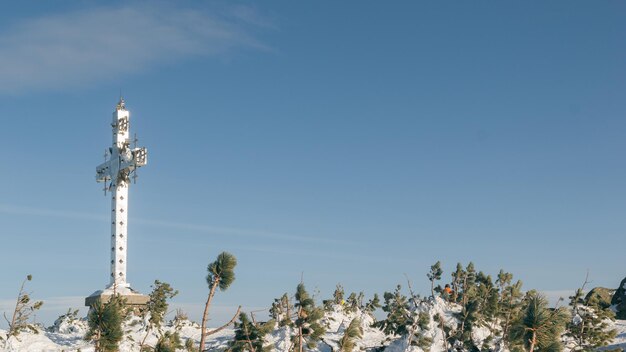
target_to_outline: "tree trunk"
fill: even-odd
[[[206,324],[208,316],[209,307],[211,303],[213,297],[215,293],[215,291],[219,284],[220,279],[221,278],[217,277],[211,288],[206,302],[201,325],[201,335],[200,339],[199,352],[201,352],[204,350],[205,336]]]
[[[532,339],[531,337],[529,352],[533,352],[535,347],[536,341],[536,331],[534,330],[532,330]]]

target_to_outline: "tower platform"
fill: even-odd
[[[89,307],[93,306],[98,299],[103,303],[107,303],[115,294],[119,294],[121,297],[125,298],[128,306],[134,306],[136,307],[145,306],[149,300],[149,296],[140,293],[136,291],[129,287],[122,287],[115,290],[111,288],[107,288],[104,290],[99,290],[95,292],[89,296],[85,298],[85,306]]]

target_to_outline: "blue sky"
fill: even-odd
[[[224,320],[237,304],[259,310],[287,291],[293,292],[301,277],[318,298],[329,297],[338,282],[349,291],[384,292],[409,277],[418,291],[428,293],[426,273],[432,262],[443,261],[446,279],[455,263],[474,261],[478,268],[494,275],[502,267],[531,287],[556,294],[580,286],[588,269],[593,286],[616,287],[626,273],[619,264],[626,241],[626,98],[625,3],[616,1],[485,2],[331,2],[243,1],[115,2],[75,1],[48,3],[25,1],[0,4],[0,105],[2,112],[0,219],[2,226],[0,308],[9,307],[25,274],[33,274],[32,295],[48,302],[41,316],[46,322],[108,283],[109,204],[95,180],[95,170],[110,142],[110,118],[121,89],[132,115],[132,128],[149,151],[149,164],[140,171],[138,184],[131,187],[129,222],[129,282],[145,293],[154,279],[167,281],[182,292],[174,301],[196,318],[206,295],[206,265],[225,249],[238,256],[237,279],[230,290],[216,297],[214,323]]]

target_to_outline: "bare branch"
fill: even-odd
[[[205,332],[204,336],[208,336],[216,333],[224,329],[230,325],[233,324],[236,319],[239,315],[241,310],[241,306],[239,306],[235,314],[229,322],[218,328],[214,330],[207,332]]]

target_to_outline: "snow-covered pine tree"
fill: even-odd
[[[562,346],[560,338],[565,329],[569,314],[562,308],[549,309],[547,299],[532,289],[525,295],[522,313],[514,323],[511,329],[511,341],[512,351],[524,349],[529,352],[557,352],[562,350]]]
[[[292,312],[294,312],[294,308],[290,301],[289,297],[287,293],[279,298],[274,300],[269,312],[272,319],[276,321],[280,327],[293,325],[292,316]]]
[[[436,281],[440,280],[443,273],[443,270],[442,270],[440,261],[437,261],[435,264],[430,267],[430,272],[426,274],[428,278],[431,283],[431,297],[434,298],[434,287],[435,281]]]
[[[402,336],[409,333],[409,328],[412,323],[411,314],[409,310],[408,298],[401,293],[401,287],[399,284],[393,292],[384,292],[384,305],[382,306],[382,310],[387,313],[386,319],[376,322],[373,326],[378,328],[388,335],[393,335]]]
[[[152,330],[157,329],[159,333],[159,337],[163,337],[160,331],[161,326],[168,308],[167,300],[171,299],[178,294],[178,291],[173,289],[168,283],[156,280],[152,286],[152,290],[149,296],[149,300],[143,309],[142,314],[144,318],[148,318],[148,322],[145,335],[140,345],[140,349],[142,349],[149,334]],[[162,345],[163,345],[170,341],[172,337],[170,335]]]
[[[115,352],[119,350],[118,346],[123,337],[122,323],[126,317],[127,313],[126,304],[125,300],[119,295],[114,295],[104,304],[98,299],[91,308],[87,318],[89,329],[85,337],[86,340],[94,342],[95,346],[95,352]]]
[[[611,322],[614,321],[615,313],[607,307],[603,307],[597,302],[593,301],[594,297],[590,297],[590,301],[585,301],[584,294],[584,284],[583,287],[576,290],[575,294],[569,297],[572,310],[572,317],[568,323],[566,335],[573,339],[574,345],[571,350],[574,351],[593,351],[600,347],[605,346],[614,339],[617,333],[616,329],[610,329]]]
[[[178,350],[183,348],[180,337],[178,332],[173,332],[167,331],[162,335],[160,336],[153,350],[152,349],[149,351],[160,352],[175,352]]]
[[[343,288],[341,284],[338,283],[335,290],[333,294],[333,298],[332,299],[324,300],[322,302],[325,310],[327,311],[331,311],[335,305],[343,305],[345,302],[344,297],[345,293]]]
[[[315,306],[315,303],[306,290],[304,284],[300,283],[297,287],[295,298],[296,298],[296,319],[295,321],[296,335],[292,336],[293,341],[294,351],[303,352],[305,345],[308,349],[312,349],[317,346],[317,342],[323,334],[325,329],[320,323],[320,320],[324,314],[323,310]]]
[[[354,350],[355,344],[358,339],[362,338],[363,334],[363,330],[361,326],[361,320],[358,318],[354,318],[344,332],[343,336],[339,342],[339,352],[351,352]]]
[[[207,269],[208,273],[206,279],[209,288],[209,292],[205,306],[201,326],[201,335],[200,339],[199,352],[204,351],[204,344],[206,336],[206,325],[210,304],[218,287],[220,291],[224,291],[229,288],[229,287],[235,279],[234,269],[237,263],[235,256],[227,252],[223,252],[218,255],[216,260],[208,265]]]
[[[271,320],[262,324],[252,322],[245,313],[241,313],[239,317],[239,322],[235,324],[235,335],[226,351],[229,352],[241,352],[245,351],[252,352],[268,352],[272,350],[272,346],[264,346],[264,339],[265,335],[272,331],[275,325],[275,321]]]
[[[34,312],[40,309],[43,304],[43,301],[37,301],[33,302],[30,297],[30,294],[24,290],[26,282],[32,281],[32,275],[28,274],[22,283],[17,297],[14,311],[11,320],[9,321],[5,314],[4,317],[8,324],[9,329],[7,335],[9,337],[18,335],[22,330],[29,330],[35,333],[39,332],[34,324],[29,323],[30,318]]]

